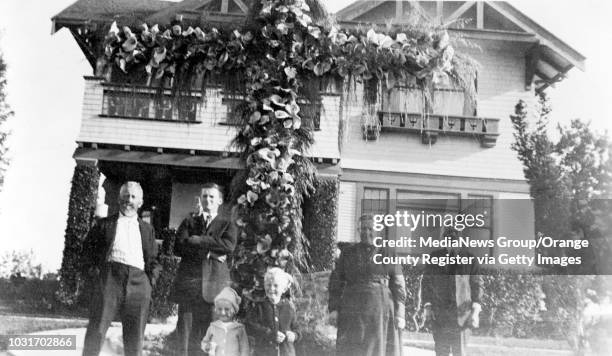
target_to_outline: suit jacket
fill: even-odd
[[[115,239],[118,215],[114,215],[109,217],[101,219],[93,226],[84,242],[82,258],[85,271],[94,271],[93,274],[99,274],[100,270],[105,264],[109,257]],[[145,272],[149,278],[152,287],[154,286],[158,278],[162,268],[158,261],[158,251],[154,229],[151,225],[138,218],[145,268]]]
[[[203,217],[193,214],[183,221],[178,229],[174,249],[175,254],[181,258],[171,296],[172,300],[178,303],[190,302],[202,299],[210,303],[214,303],[214,297],[220,292],[222,288],[230,284],[230,276],[227,263],[219,257],[230,254],[234,251],[237,240],[237,233],[235,225],[229,220],[220,215],[216,216],[206,228]],[[207,263],[206,275],[203,275],[203,263]]]
[[[469,265],[450,265],[442,266],[429,264],[425,266],[425,270],[420,287],[422,304],[431,303],[434,314],[434,326],[454,326],[465,327],[472,310],[472,303],[481,303],[483,292],[483,279],[480,273],[480,268],[476,258],[474,258],[474,263]],[[445,256],[448,252],[445,248],[432,252],[431,256],[440,257]],[[459,256],[474,257],[470,252],[460,251]]]

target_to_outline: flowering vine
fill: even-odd
[[[306,82],[323,78],[338,78],[346,82],[370,83],[363,86],[378,91],[392,88],[399,84],[415,85],[425,90],[437,83],[450,80],[462,85],[470,81],[454,70],[461,58],[456,56],[445,29],[418,29],[388,34],[371,29],[367,32],[319,26],[314,23],[305,0],[263,0],[256,18],[257,28],[227,31],[186,27],[176,24],[163,30],[157,25],[150,27],[144,24],[138,30],[112,25],[105,41],[105,62],[116,64],[124,73],[145,70],[149,83],[166,78],[176,79],[178,83],[188,83],[195,73],[206,76],[227,75],[239,81],[244,100],[239,132],[234,142],[242,151],[246,166],[243,194],[237,198],[237,224],[241,230],[240,243],[235,258],[236,277],[246,289],[261,288],[260,280],[267,265],[277,265],[288,268],[294,264],[293,252],[301,245],[301,205],[303,191],[309,184],[309,177],[298,174],[296,167],[309,163],[302,155],[313,142],[310,125],[305,126],[299,103],[304,101]],[[377,97],[370,94],[365,102],[374,102]]]

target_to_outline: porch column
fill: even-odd
[[[63,303],[72,305],[78,301],[83,288],[84,282],[82,275],[80,258],[83,242],[89,231],[94,221],[94,215],[98,194],[98,189],[100,174],[97,164],[97,160],[81,160],[77,159],[72,180],[69,202],[67,223],[65,233],[65,242],[60,273],[60,287],[58,296]]]

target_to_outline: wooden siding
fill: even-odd
[[[209,90],[197,114],[196,119],[199,123],[176,122],[108,117],[101,117],[104,89],[99,79],[87,78],[86,82],[81,127],[77,141],[82,142],[182,149],[210,151],[236,151],[230,144],[236,133],[236,127],[219,124],[226,121],[227,106],[222,103],[222,97],[217,90]],[[338,159],[340,155],[338,147],[338,117],[337,112],[339,96],[324,96],[320,124],[321,130],[314,133],[316,143],[308,154],[313,157],[332,158]]]
[[[356,207],[357,200],[356,191],[356,182],[349,182],[341,181],[340,186],[338,204],[339,204],[338,215],[338,235],[337,240],[344,242],[351,242],[356,240]]]

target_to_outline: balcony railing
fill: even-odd
[[[430,114],[410,113],[379,111],[378,116],[381,132],[406,132],[420,134],[424,144],[435,144],[439,135],[460,136],[466,136],[475,137],[480,140],[482,147],[489,148],[495,146],[499,132],[499,119],[495,118],[488,118],[469,116]]]
[[[175,95],[169,90],[157,89],[141,86],[130,86],[122,85],[104,84],[102,111],[100,116],[133,119],[179,122],[196,123],[201,123],[197,119],[202,102],[201,93],[192,91]]]
[[[298,115],[302,118],[302,124],[309,127],[314,131],[320,131],[320,123],[322,104],[319,100],[316,104],[312,104],[308,101],[303,99],[298,99],[298,103],[300,107],[300,111]],[[222,104],[227,106],[227,116],[228,120],[220,124],[233,126],[234,125],[239,125],[240,119],[237,115],[240,115],[239,108],[240,104],[245,103],[241,97],[224,97],[222,100]]]

